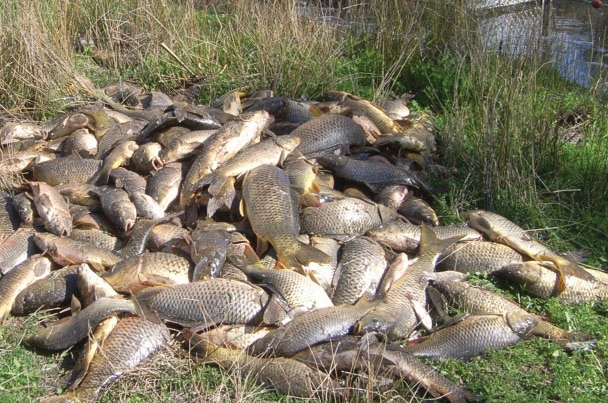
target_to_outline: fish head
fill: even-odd
[[[505,320],[513,332],[523,337],[537,324],[537,319],[533,316],[529,314],[521,312],[515,311],[506,313]]]

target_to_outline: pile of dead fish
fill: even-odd
[[[80,107],[43,124],[8,122],[0,128],[2,193],[0,200],[0,320],[46,310],[61,311],[62,319],[48,323],[23,341],[33,348],[52,352],[82,346],[65,395],[44,397],[49,401],[95,401],[117,376],[136,367],[173,339],[184,343],[191,359],[235,371],[288,395],[342,400],[357,393],[351,377],[357,374],[375,390],[390,388],[394,379],[404,380],[454,402],[483,399],[422,363],[418,357],[465,358],[513,345],[526,337],[541,336],[569,346],[587,340],[586,335],[569,333],[522,309],[517,303],[467,282],[468,273],[486,273],[520,284],[527,292],[540,297],[556,297],[565,303],[604,300],[608,295],[608,274],[583,268],[532,239],[525,230],[501,216],[485,211],[461,212],[466,226],[442,226],[426,200],[437,195],[453,171],[436,163],[434,133],[423,123],[411,118],[402,98],[378,105],[344,92],[331,91],[322,102],[299,101],[265,91],[250,95],[233,90],[207,107],[123,84],[105,88],[103,100]],[[440,315],[446,302],[469,314],[455,320]]]

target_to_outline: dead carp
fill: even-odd
[[[492,242],[480,241],[472,241],[464,243],[457,243],[446,249],[439,260],[437,266],[438,270],[453,270],[465,273],[484,273],[489,274],[495,272],[507,264],[521,262],[523,259],[522,255],[513,249],[505,245]]]
[[[26,260],[15,267],[0,279],[0,325],[4,321],[13,307],[16,299],[19,294],[34,282],[47,276],[51,270],[52,262],[46,257],[39,255],[33,255]]]
[[[48,275],[38,280],[19,293],[16,298],[11,312],[15,315],[24,315],[32,313],[40,309],[49,309],[69,305],[73,295],[78,295],[77,286],[77,271],[79,266],[71,265],[58,270],[53,271]]]
[[[64,235],[69,236],[72,230],[72,217],[70,213],[68,204],[58,191],[44,182],[30,182],[32,190],[34,203],[38,213],[43,220],[45,228],[56,235],[60,236]]]
[[[146,306],[162,320],[186,326],[201,327],[203,328],[219,324],[260,324],[262,312],[269,297],[264,290],[251,284],[235,280],[217,278],[206,281],[160,287],[144,291],[138,295],[137,299]]]
[[[385,206],[356,198],[348,197],[323,204],[318,207],[308,207],[302,210],[300,215],[301,227],[301,232],[313,235],[335,237],[343,239],[363,234],[372,229],[394,220],[398,216],[395,211]]]
[[[170,253],[156,252],[144,252],[144,253],[124,259],[112,267],[102,278],[118,292],[128,294],[132,292],[136,292],[149,285],[176,284],[184,284],[189,282],[189,277],[192,265],[187,259]]]
[[[404,220],[399,219],[386,223],[380,227],[371,229],[367,233],[368,236],[398,252],[414,253],[418,247],[420,241],[421,227]],[[463,236],[462,241],[467,241],[480,239],[481,235],[478,231],[466,226],[437,226],[432,229],[440,239],[443,239],[459,235]]]
[[[404,350],[416,356],[442,358],[454,358],[458,359],[469,358],[483,353],[489,350],[509,347],[520,341],[533,327],[537,322],[533,316],[527,313],[511,312],[505,314],[479,315],[470,315],[454,324],[439,329],[423,340],[418,343],[407,345]]]
[[[307,158],[312,158],[318,155],[337,152],[337,153],[344,154],[348,152],[351,146],[365,145],[366,141],[366,136],[362,128],[351,119],[344,116],[333,114],[328,114],[304,123],[294,130],[287,136],[290,138],[296,138],[300,140],[300,144],[295,149]]]
[[[563,279],[565,281],[566,289],[560,292],[560,276],[557,274],[555,266],[550,262],[544,262],[529,261],[510,264],[504,266],[495,273],[500,276],[521,285],[526,292],[541,298],[548,298],[554,296],[561,302],[567,304],[577,304],[585,302],[593,302],[605,300],[608,296],[608,285],[599,281],[594,277],[594,281],[588,281],[577,276],[566,274]]]
[[[269,385],[281,393],[291,396],[310,398],[315,396],[321,398],[338,397],[342,396],[340,385],[327,374],[317,369],[313,369],[298,361],[287,358],[260,358],[251,356],[241,351],[220,347],[202,339],[196,334],[188,333],[187,337],[191,346],[191,354],[200,361],[214,363],[222,368],[238,371],[241,377],[246,379],[252,377],[255,383]]]
[[[262,132],[271,119],[270,115],[264,111],[258,111],[244,114],[237,119],[225,125],[205,142],[205,148],[194,161],[191,166],[182,182],[179,205],[181,209],[192,208],[191,203],[197,190],[196,185],[200,180],[209,174],[238,153],[238,151],[250,144],[259,141]],[[186,217],[187,224],[192,225],[196,217]]]
[[[105,340],[102,347],[92,360],[86,375],[76,390],[67,394],[85,401],[95,400],[99,395],[102,389],[111,383],[124,373],[134,368],[147,359],[162,346],[169,338],[169,331],[164,325],[151,322],[139,317],[128,317],[119,321]]]
[[[342,255],[334,276],[334,284],[332,296],[332,300],[335,305],[346,304],[352,304],[365,294],[375,295],[376,291],[387,265],[382,247],[375,241],[369,238],[360,236],[353,239],[346,243],[342,249]]]
[[[537,241],[533,240],[525,230],[506,218],[497,214],[483,210],[478,210],[466,212],[461,214],[462,218],[471,226],[487,235],[492,240],[509,246],[519,252],[537,261],[549,261],[554,263],[554,267],[558,274],[556,293],[564,292],[567,286],[566,281],[566,276],[576,276],[587,281],[595,281],[594,277],[586,272],[575,263],[570,261],[564,257],[559,255]]]
[[[208,191],[212,197],[207,206],[207,216],[211,217],[217,210],[223,206],[230,208],[236,196],[234,185],[235,178],[246,173],[259,166],[268,164],[276,166],[282,164],[285,159],[299,144],[300,140],[296,138],[291,139],[284,136],[265,140],[243,149],[227,162],[205,177],[202,178],[196,185],[197,188],[202,188],[207,185],[209,185]]]
[[[299,269],[313,261],[327,263],[331,258],[319,250],[300,241],[296,238],[300,231],[300,224],[297,207],[291,197],[289,180],[286,174],[280,169],[271,165],[264,165],[249,171],[243,182],[243,202],[248,220],[257,237],[258,246],[256,250],[260,256],[267,248],[267,242],[271,243],[277,254],[279,262],[287,267],[295,267]]]
[[[426,309],[426,287],[433,273],[436,262],[443,250],[455,242],[461,239],[461,235],[445,239],[439,239],[429,227],[422,227],[419,256],[416,262],[409,266],[401,277],[394,281],[375,310],[370,312],[359,321],[357,328],[357,333],[373,331],[385,332],[389,340],[395,340],[407,337],[414,329],[419,321],[428,329],[432,328],[432,321]]]
[[[351,333],[356,323],[378,304],[361,299],[356,305],[344,305],[325,307],[296,317],[286,325],[272,331],[262,338],[253,343],[247,350],[248,353],[257,356],[272,357],[289,357],[300,351],[320,343],[329,341],[344,335]]]

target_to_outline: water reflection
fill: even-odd
[[[516,55],[534,55],[538,52],[548,57],[561,74],[568,79],[588,87],[597,87],[608,92],[608,7],[595,9],[581,0],[552,0],[554,1],[535,2],[513,7],[504,7],[489,11],[484,9],[480,27],[481,33],[490,48]]]

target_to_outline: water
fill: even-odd
[[[467,7],[479,13],[480,33],[489,51],[499,51],[518,56],[533,56],[542,55],[557,69],[564,78],[590,88],[597,88],[608,93],[608,0],[604,0],[606,5],[598,9],[592,8],[588,0],[467,0]],[[315,18],[324,23],[337,23],[354,30],[358,25],[351,25],[347,14],[333,7],[313,7],[306,1],[301,1],[297,8],[298,14]]]
[[[482,36],[490,48],[516,55],[529,55],[538,52],[546,56],[564,78],[588,87],[595,87],[608,92],[608,6],[595,9],[581,0],[546,0],[544,4],[540,2],[530,2],[520,5],[483,10],[480,28]],[[484,0],[485,4],[491,0]]]

